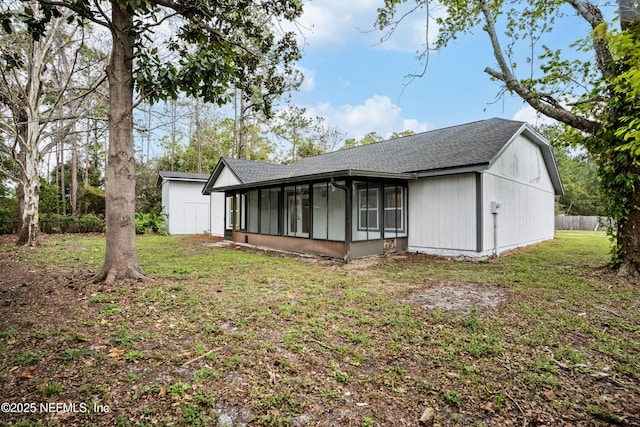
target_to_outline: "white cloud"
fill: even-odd
[[[315,88],[315,82],[316,74],[314,70],[308,69],[297,64],[298,71],[303,74],[304,78],[303,82],[300,88],[301,92],[312,92]]]
[[[558,122],[554,119],[550,118],[540,113],[532,107],[528,105],[526,105],[516,112],[513,117],[513,120],[519,121],[523,121],[533,126],[549,125],[553,125]]]
[[[412,118],[403,118],[401,107],[393,103],[388,96],[375,95],[360,104],[356,105],[344,105],[337,108],[328,103],[322,103],[312,108],[308,108],[308,113],[312,116],[321,116],[330,124],[347,133],[346,138],[359,138],[371,132],[375,132],[387,139],[394,132],[400,132],[406,130],[411,130],[417,133],[432,129],[431,124]]]
[[[370,45],[375,45],[386,50],[398,50],[408,52],[415,52],[424,50],[426,35],[427,11],[422,9],[407,15],[391,36],[387,38],[387,31],[383,32],[374,29],[377,17],[377,9],[382,3],[378,0],[356,0],[352,1],[336,0],[323,0],[320,5],[309,2],[305,4],[303,14],[299,21],[298,30],[302,32],[302,43],[314,48],[321,46],[339,47],[351,42],[359,42]],[[437,33],[437,28],[433,18],[444,13],[438,10],[430,10],[432,18],[429,25],[428,31],[430,43],[434,41]],[[403,16],[410,5],[401,5],[398,10],[397,17]],[[385,39],[384,43],[380,43],[381,39]]]

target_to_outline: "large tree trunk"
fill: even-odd
[[[39,163],[37,159],[31,158],[27,158],[25,165],[25,170],[22,175],[24,181],[21,185],[22,194],[21,223],[17,244],[19,245],[36,246],[39,244],[39,200],[40,178],[37,168]],[[26,153],[31,154],[37,157],[37,153]]]
[[[39,242],[39,198],[40,178],[38,169],[40,160],[39,153],[39,104],[40,90],[41,83],[40,76],[43,58],[40,44],[34,41],[32,47],[29,81],[26,90],[27,95],[26,106],[19,111],[18,137],[20,142],[20,153],[18,157],[21,169],[20,174],[21,179],[19,193],[22,197],[20,204],[21,224],[17,241],[17,245],[37,246]]]
[[[112,2],[112,36],[113,42],[112,55],[107,70],[110,100],[108,116],[109,120],[109,142],[106,173],[106,250],[105,261],[102,271],[96,276],[95,280],[111,283],[118,279],[130,278],[139,279],[144,277],[138,263],[135,229],[135,168],[132,113],[134,84],[132,67],[134,38],[130,30],[133,24],[133,17],[125,11],[121,9],[118,2]]]

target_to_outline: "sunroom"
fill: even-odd
[[[225,237],[231,240],[265,247],[323,255],[347,260],[365,256],[406,250],[408,245],[408,180],[415,178],[412,174],[382,174],[346,171],[322,176],[292,178],[271,180],[250,184],[239,184],[216,188],[215,191],[225,191]]]

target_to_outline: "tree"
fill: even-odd
[[[563,182],[564,194],[558,197],[557,204],[557,212],[569,215],[580,215],[599,216],[603,215],[603,206],[599,188],[599,183],[596,165],[591,156],[579,142],[584,138],[570,127],[560,124],[542,126],[537,129],[551,144],[560,175]]]
[[[17,4],[9,3],[6,9],[0,10],[0,15],[3,27],[13,29],[10,35],[2,39],[2,55],[0,59],[0,105],[11,119],[11,123],[0,123],[0,130],[10,137],[0,143],[0,151],[13,158],[18,172],[0,167],[0,171],[18,183],[21,225],[17,243],[32,246],[38,245],[39,224],[38,203],[40,183],[40,163],[44,155],[61,142],[72,127],[87,110],[84,100],[101,84],[100,78],[78,84],[74,79],[84,44],[84,32],[80,24],[70,25],[67,21],[68,15],[50,16],[49,31],[34,38],[29,35],[30,24],[38,20],[41,15],[36,2],[31,1]],[[65,67],[55,67],[57,58],[68,59]],[[70,116],[66,114],[66,108],[73,104],[75,112]]]
[[[352,138],[347,139],[341,149],[346,149],[360,146],[382,141],[385,139],[376,132],[369,132],[360,139]],[[413,135],[415,133],[411,130],[405,130],[401,132],[393,132],[389,138],[390,139],[396,139],[405,136]]]
[[[319,116],[311,117],[306,114],[306,109],[298,106],[290,106],[280,112],[275,124],[271,126],[271,130],[276,136],[289,144],[291,148],[285,156],[284,162],[288,163],[293,162],[303,157],[309,157],[325,153],[334,150],[339,142],[344,137],[344,133],[335,127],[325,125],[325,119]]]
[[[606,212],[614,221],[615,227],[609,231],[615,242],[612,252],[612,261],[622,275],[637,274],[640,263],[640,102],[640,32],[638,2],[620,0],[620,28],[616,30],[613,20],[607,20],[598,4],[582,0],[513,2],[509,3],[480,0],[461,2],[454,0],[437,2],[446,8],[446,17],[438,19],[439,31],[435,47],[444,47],[458,36],[481,28],[485,32],[497,63],[497,68],[488,67],[484,70],[492,79],[502,84],[502,93],[514,93],[539,112],[580,132],[582,142],[597,165]],[[433,6],[435,2],[419,0],[388,0],[378,11],[377,28],[392,30],[405,16],[398,13],[398,7],[403,3],[416,4],[416,8]],[[576,40],[572,44],[550,47],[552,39],[547,36],[559,26],[567,23],[567,19],[573,20],[563,28],[575,28]],[[584,27],[575,24],[576,17],[584,23]],[[582,39],[586,27],[588,36]]]
[[[347,139],[343,145],[342,149],[347,149],[369,144],[382,141],[385,139],[376,132],[369,132],[360,139],[352,138]]]
[[[211,1],[137,0],[129,1],[39,0],[43,13],[42,19],[27,21],[36,39],[45,33],[49,23],[63,8],[71,10],[80,18],[87,19],[109,29],[112,41],[110,62],[106,69],[109,86],[109,142],[106,173],[106,250],[104,266],[95,279],[109,283],[122,278],[142,279],[144,275],[139,266],[135,240],[135,166],[133,134],[134,89],[150,103],[165,99],[176,99],[181,92],[221,105],[229,101],[229,88],[233,86],[247,89],[257,87],[266,93],[282,94],[284,76],[292,73],[292,64],[300,57],[294,34],[286,33],[276,38],[275,29],[282,20],[293,21],[302,14],[302,4],[299,0],[241,1]],[[156,32],[157,26],[171,21],[177,30],[160,46],[160,36]],[[271,98],[263,97],[260,108],[269,113],[272,107]],[[270,18],[265,24],[264,15]]]

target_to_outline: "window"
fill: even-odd
[[[376,231],[379,230],[379,220],[378,197],[378,187],[370,187],[367,185],[362,186],[358,186],[358,230]]]
[[[404,232],[404,188],[400,186],[384,186],[384,228],[385,232]]]

